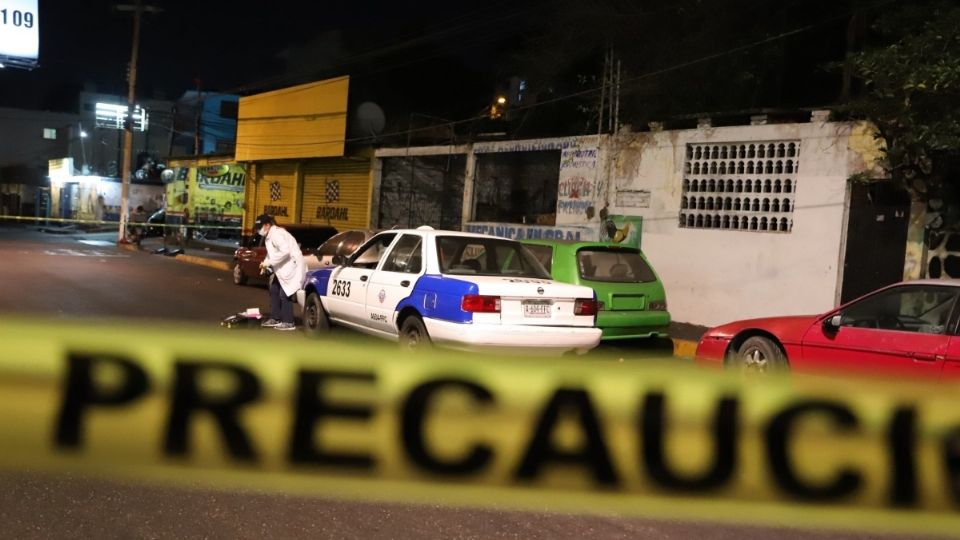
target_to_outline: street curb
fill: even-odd
[[[197,256],[180,254],[174,257],[176,260],[187,263],[199,265],[221,270],[232,271],[232,265],[230,262],[217,260]],[[141,248],[134,244],[124,244],[118,243],[116,247],[129,251],[141,251]]]
[[[678,339],[673,339],[673,355],[679,357],[694,358],[697,346],[697,342],[693,341]]]
[[[187,263],[205,266],[226,271],[230,271],[232,269],[232,265],[228,262],[190,255],[180,254],[175,257],[174,259]]]

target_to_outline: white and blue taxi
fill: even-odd
[[[315,334],[326,331],[332,323],[400,342],[411,348],[436,344],[459,349],[520,349],[556,354],[571,351],[584,352],[598,345],[602,331],[594,326],[598,305],[592,288],[554,282],[543,267],[519,242],[490,236],[421,227],[417,229],[384,231],[374,236],[347,258],[338,260],[336,266],[308,272],[305,286],[298,294],[306,331]]]

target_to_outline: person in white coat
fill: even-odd
[[[270,277],[271,317],[260,325],[278,330],[291,330],[296,329],[293,312],[294,296],[302,287],[306,277],[306,265],[300,248],[295,238],[285,229],[278,226],[272,216],[265,214],[258,217],[255,223],[255,229],[265,240],[267,255],[261,266],[262,271],[273,271]]]

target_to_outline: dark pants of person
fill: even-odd
[[[293,300],[285,294],[279,280],[274,277],[270,281],[271,307],[271,318],[277,319],[284,323],[294,324],[293,305]]]

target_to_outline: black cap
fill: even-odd
[[[256,218],[255,223],[255,227],[258,228],[262,227],[265,224],[275,225],[275,221],[273,217],[267,214],[262,214]]]

